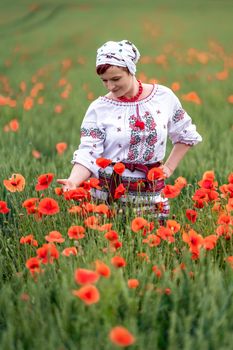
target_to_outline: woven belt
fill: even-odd
[[[99,178],[100,182],[100,186],[107,186],[109,191],[108,195],[107,202],[110,203],[114,201],[114,196],[116,188],[122,183],[126,187],[131,191],[150,192],[159,192],[164,186],[164,180],[159,180],[155,183],[148,180],[147,177],[149,170],[155,167],[158,167],[162,164],[159,162],[149,164],[131,163],[121,162],[126,166],[124,167],[132,172],[136,170],[142,171],[145,175],[145,179],[132,182],[133,181],[124,181],[121,176],[113,171],[113,172],[109,178],[101,174],[100,174]],[[115,162],[110,165],[115,166]]]

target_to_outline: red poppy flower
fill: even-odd
[[[232,235],[233,231],[233,230],[230,225],[225,224],[223,225],[219,225],[216,230],[217,235],[220,236],[225,236],[226,239],[230,239]]]
[[[231,216],[229,215],[227,215],[223,213],[223,214],[220,215],[217,222],[219,224],[231,224]]]
[[[38,191],[43,190],[48,188],[50,184],[53,181],[54,175],[55,174],[49,173],[45,174],[43,174],[38,177],[37,181],[37,185],[35,187],[36,191]]]
[[[167,220],[166,225],[166,227],[170,229],[173,233],[177,233],[180,229],[180,225],[177,221],[173,220],[169,219],[171,220]]]
[[[183,241],[186,242],[189,246],[190,247],[190,251],[194,253],[198,253],[198,251],[201,246],[203,242],[203,237],[195,231],[192,229],[190,229],[187,234],[185,231],[182,236]]]
[[[187,186],[187,180],[183,177],[182,176],[178,177],[175,181],[175,186],[176,186],[180,189],[182,189]]]
[[[68,212],[72,214],[80,214],[82,212],[82,208],[79,206],[72,206],[72,207],[68,209]]]
[[[37,208],[36,206],[39,201],[39,199],[37,198],[30,198],[26,200],[25,200],[22,205],[25,209],[26,208],[28,214],[35,214],[37,212]]]
[[[4,201],[0,201],[0,213],[5,214],[6,214],[11,210],[7,207],[7,203]]]
[[[48,197],[41,200],[38,206],[38,211],[43,215],[53,215],[59,212],[59,207],[57,202],[53,199]]]
[[[98,229],[99,227],[98,222],[99,224],[99,218],[98,218],[95,216],[92,216],[88,217],[86,220],[85,218],[84,224],[88,227],[92,229]]]
[[[96,205],[92,203],[86,202],[88,203],[82,203],[82,209],[83,213],[91,213],[95,211]]]
[[[26,267],[31,270],[39,269],[40,267],[41,261],[36,257],[31,257],[33,258],[29,258],[26,262]]]
[[[90,191],[91,188],[100,189],[102,188],[99,186],[99,182],[101,182],[96,178],[91,178],[87,181],[84,181],[82,184],[83,188],[88,191]]]
[[[227,184],[220,186],[220,190],[222,193],[222,197],[226,198],[226,197],[230,196],[230,198],[233,198],[233,185],[232,183],[228,183],[230,184]]]
[[[90,187],[93,188],[97,189],[101,189],[101,187],[99,185],[99,181],[100,183],[99,179],[95,178],[90,178],[89,181]]]
[[[186,94],[182,95],[182,99],[185,101],[192,102],[199,105],[202,104],[202,101],[195,91],[192,91]]]
[[[109,337],[113,344],[118,345],[116,346],[124,347],[132,345],[134,342],[135,344],[135,338],[125,327],[119,326],[113,327],[109,334]]]
[[[131,223],[131,227],[132,231],[136,233],[137,232],[143,229],[144,228],[149,226],[149,225],[148,221],[141,217],[136,217],[138,218],[133,219]]]
[[[83,285],[86,284],[92,284],[97,282],[99,278],[99,274],[95,271],[90,270],[81,268],[77,268],[75,272],[75,279],[76,283]]]
[[[71,226],[68,230],[68,235],[70,239],[74,239],[77,240],[81,239],[85,237],[85,231],[84,227],[80,226]]]
[[[231,95],[229,95],[227,99],[228,102],[233,104],[233,94]]]
[[[103,225],[99,227],[99,231],[103,232],[101,231],[107,231],[111,230],[113,224],[111,223],[106,223],[108,224],[103,224]]]
[[[198,182],[199,186],[206,189],[215,189],[218,185],[217,181],[214,181],[215,177],[214,171],[207,171],[203,174],[202,179],[202,180]]]
[[[55,194],[59,196],[61,196],[63,193],[63,189],[60,187],[56,187],[54,190]]]
[[[54,108],[54,112],[60,114],[58,113],[62,113],[63,109],[62,105],[56,105]]]
[[[24,190],[25,184],[25,178],[20,174],[12,174],[11,178],[8,180],[4,180],[3,183],[7,190],[11,192],[16,192],[16,191],[20,192]]]
[[[126,190],[126,189],[123,184],[121,184],[115,189],[114,198],[114,199],[118,199],[120,198],[125,194]]]
[[[122,247],[122,242],[121,242],[117,240],[112,240],[114,241],[110,241],[111,249],[112,247],[115,251],[116,250]]]
[[[162,192],[166,198],[173,198],[177,197],[180,193],[180,188],[175,185],[166,185],[162,191]]]
[[[37,240],[35,240],[33,235],[31,233],[30,235],[24,236],[22,236],[20,240],[20,244],[27,244],[37,247],[38,245],[38,244]]]
[[[128,279],[127,283],[129,288],[132,289],[134,289],[138,287],[139,285],[139,281],[136,279]]]
[[[171,289],[170,288],[166,288],[165,287],[164,292],[166,295],[170,295],[171,293]]]
[[[59,252],[56,247],[53,243],[49,243],[47,244],[43,244],[43,246],[37,249],[37,258],[41,259],[42,264],[53,263],[54,259],[58,259],[59,257]]]
[[[174,236],[173,238],[174,233],[171,229],[167,227],[162,226],[158,228],[157,231],[156,230],[158,236],[163,240],[165,240],[171,243],[175,242]]]
[[[180,90],[181,85],[180,84],[179,82],[173,82],[171,85],[171,89],[175,92],[179,90]]]
[[[32,97],[28,96],[29,97],[26,97],[24,101],[24,105],[23,105],[25,110],[29,110],[33,107],[34,103],[34,101]]]
[[[156,265],[155,264],[152,268],[152,270],[156,276],[157,278],[161,278],[162,274],[162,272],[161,268],[160,268]]]
[[[203,208],[209,201],[209,196],[208,194],[210,190],[202,188],[198,189],[197,189],[192,197],[193,201],[195,201],[195,207],[198,208]]]
[[[125,165],[122,163],[116,163],[113,168],[116,173],[120,175],[122,175],[122,173],[123,173],[125,169]]]
[[[74,290],[72,294],[79,298],[87,305],[91,305],[98,302],[100,298],[100,295],[98,290],[95,286],[91,285],[84,285],[84,286],[79,289],[80,290]]]
[[[105,168],[112,163],[112,160],[104,158],[100,158],[96,159],[96,164],[101,168]]]
[[[193,223],[195,223],[198,215],[196,211],[191,209],[187,209],[186,212],[186,216],[190,222],[191,221]]]
[[[67,143],[63,142],[58,143],[56,145],[56,149],[58,154],[61,155],[64,153],[67,148]]]
[[[76,256],[78,253],[77,248],[75,247],[68,247],[66,248],[62,251],[62,255],[67,257],[71,255],[72,255]]]
[[[110,241],[114,241],[118,240],[118,236],[119,237],[117,232],[113,230],[111,230],[107,232],[104,236],[104,237]]]
[[[75,189],[63,192],[63,195],[66,200],[75,200],[80,201],[84,199],[90,199],[90,195],[88,191],[81,187]]]
[[[32,150],[32,156],[36,159],[40,159],[41,157],[41,153],[40,152],[36,150]]]
[[[212,189],[211,189],[207,191],[209,192],[208,193],[209,201],[216,201],[219,197],[219,193],[216,191]]]
[[[53,231],[49,232],[49,234],[45,236],[46,241],[49,242],[59,243],[63,243],[65,240],[62,236],[60,232],[56,231]]]
[[[9,97],[5,97],[1,95],[0,96],[0,106],[4,106],[8,105],[9,99]]]
[[[154,234],[149,234],[142,242],[147,244],[151,247],[154,247],[159,245],[161,241],[160,237]]]
[[[153,167],[155,168],[150,169],[147,175],[147,179],[150,181],[154,181],[156,180],[165,178],[164,172],[163,172],[162,168],[158,167]]]
[[[20,300],[24,301],[25,302],[29,301],[30,299],[30,298],[29,294],[25,293],[22,293],[20,296]]]
[[[229,75],[229,71],[226,69],[225,69],[221,71],[216,73],[216,75],[215,73],[216,79],[220,80],[224,80],[228,79]]]
[[[11,130],[11,131],[15,132],[18,131],[19,127],[19,123],[17,119],[14,119],[9,122],[9,126]]]
[[[217,243],[218,237],[217,235],[208,235],[210,236],[206,236],[203,240],[202,244],[204,248],[204,249],[209,250],[210,250],[214,249]]]
[[[111,270],[110,269],[105,263],[100,260],[96,260],[95,262],[96,272],[103,277],[108,278],[109,278],[111,274]]]
[[[215,201],[213,207],[212,205],[212,209],[211,210],[216,212],[220,212],[222,209],[221,202],[219,202]]]
[[[233,198],[229,198],[228,201],[228,203],[226,205],[226,210],[229,212],[233,211]],[[0,206],[1,208],[1,204]]]
[[[233,173],[230,173],[228,177],[228,182],[231,184],[233,184]]]
[[[233,267],[233,256],[229,256],[226,258],[225,259],[232,269]]]
[[[108,216],[112,213],[111,212],[108,206],[104,204],[100,204],[95,207],[95,212],[99,214],[103,214]]]
[[[116,267],[117,268],[123,267],[127,265],[127,264],[124,258],[120,256],[114,256],[111,260],[112,265]]]

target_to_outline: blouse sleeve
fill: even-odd
[[[172,112],[170,118],[168,122],[168,135],[171,140],[173,144],[178,143],[183,143],[192,146],[197,144],[202,141],[202,137],[196,130],[196,126],[192,123],[192,119],[183,108],[179,100],[176,95],[172,91]]]
[[[105,131],[98,126],[96,110],[90,105],[84,117],[83,121],[81,125],[81,141],[78,149],[74,152],[73,156],[73,160],[70,162],[73,164],[79,163],[87,168],[91,171],[93,176],[98,178],[98,172],[99,168],[96,164],[96,159],[102,156],[104,148]]]

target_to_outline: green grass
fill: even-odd
[[[88,2],[74,1],[46,1],[34,2],[23,0],[19,2],[3,0],[0,5],[0,95],[8,96],[17,101],[17,107],[0,106],[0,200],[6,200],[11,211],[8,215],[0,214],[0,348],[6,350],[17,349],[96,349],[100,350],[117,348],[108,339],[109,330],[116,325],[122,325],[129,329],[137,339],[132,349],[222,349],[231,349],[233,324],[232,317],[233,272],[224,259],[233,254],[232,237],[228,240],[220,236],[215,248],[207,253],[202,248],[199,260],[192,260],[188,247],[182,240],[182,231],[189,222],[185,215],[186,208],[193,208],[192,196],[204,171],[213,170],[220,185],[226,183],[233,164],[232,141],[232,106],[226,99],[233,94],[232,83],[232,54],[233,50],[232,33],[232,19],[233,3],[229,1],[131,1],[92,0]],[[144,237],[139,233],[133,233],[130,226],[135,214],[129,207],[124,215],[119,215],[110,219],[102,217],[103,222],[113,222],[113,229],[117,231],[123,245],[119,252],[127,261],[127,267],[116,270],[110,263],[113,252],[104,253],[102,249],[108,246],[103,233],[87,228],[86,237],[78,242],[78,257],[61,257],[51,265],[43,265],[44,272],[34,280],[25,266],[26,259],[36,255],[36,248],[18,243],[21,237],[33,233],[40,246],[45,243],[44,236],[54,229],[60,231],[67,240],[58,249],[73,245],[66,234],[70,225],[83,225],[84,218],[68,214],[67,209],[72,204],[54,195],[55,180],[44,196],[57,198],[60,208],[60,213],[37,222],[34,217],[27,215],[21,203],[28,198],[41,196],[34,189],[37,177],[41,174],[51,172],[58,178],[68,177],[70,171],[72,154],[79,144],[80,135],[79,130],[83,116],[90,102],[87,98],[87,92],[92,92],[96,98],[106,92],[95,72],[96,49],[108,40],[120,40],[125,38],[134,42],[143,56],[153,57],[153,63],[138,63],[138,75],[144,73],[148,79],[152,78],[169,87],[176,81],[180,82],[181,88],[177,94],[203,137],[203,142],[189,152],[169,181],[171,183],[179,176],[184,176],[189,184],[176,199],[171,200],[171,216],[181,224],[182,230],[177,234],[175,243],[162,242],[159,246],[150,248],[142,242]],[[97,284],[101,297],[97,304],[88,306],[72,295],[72,290],[79,288],[74,281],[74,271],[79,267],[94,269],[93,261],[100,259],[110,266],[112,273],[110,279],[101,278]],[[203,237],[214,234],[217,226],[217,214],[213,213],[210,206],[198,210],[199,215],[196,223],[191,225]],[[30,111],[24,111],[23,104],[34,85],[31,79],[36,77],[44,86],[37,96],[45,98],[42,105],[36,103]],[[14,173],[21,173],[26,179],[25,191],[18,193],[9,193],[3,185],[3,180],[9,178]],[[196,60],[189,62],[190,47],[209,56],[209,63],[203,64]],[[182,95],[195,90],[203,101],[201,105],[183,101]],[[64,88],[57,85],[61,78],[65,78],[72,87],[68,99],[62,99],[60,95]],[[21,128],[16,132],[4,132],[3,127],[17,117]],[[61,157],[57,154],[55,145],[63,141],[68,143],[68,149]],[[165,67],[155,63],[155,57],[165,53],[169,64]],[[227,67],[230,76],[225,80],[216,80],[216,74]],[[134,290],[127,287],[128,278],[137,278],[141,284]],[[159,280],[152,271],[155,264],[164,272]],[[62,62],[69,58],[72,63],[70,69],[64,70]],[[171,272],[181,263],[185,263],[186,269],[176,273]],[[41,159],[34,159],[31,152],[35,149],[41,152]],[[54,107],[61,104],[64,110],[60,114],[54,113]],[[144,260],[138,256],[140,252],[147,253],[149,261]],[[23,80],[26,84],[26,91],[22,92],[19,85]],[[21,300],[25,292],[29,300]],[[170,288],[171,294],[164,293],[166,288]],[[167,155],[172,148],[168,143]],[[224,206],[227,200],[221,199]]]

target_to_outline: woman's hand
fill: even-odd
[[[161,166],[163,170],[166,177],[167,178],[169,178],[173,173],[177,167],[180,162],[183,158],[187,152],[191,147],[191,146],[186,144],[180,143],[176,143],[173,148],[171,152],[164,165]]]
[[[62,187],[63,191],[67,191],[72,190],[77,188],[76,184],[71,180],[67,179],[57,179],[57,183],[62,184],[60,185],[64,185]]]
[[[169,168],[166,164],[162,165],[161,167],[166,178],[168,178],[173,174],[173,170]]]
[[[57,182],[62,185],[63,185],[62,189],[64,190],[62,191],[67,191],[76,189],[79,186],[91,176],[91,173],[89,169],[78,163],[75,163],[68,179],[57,179]]]

